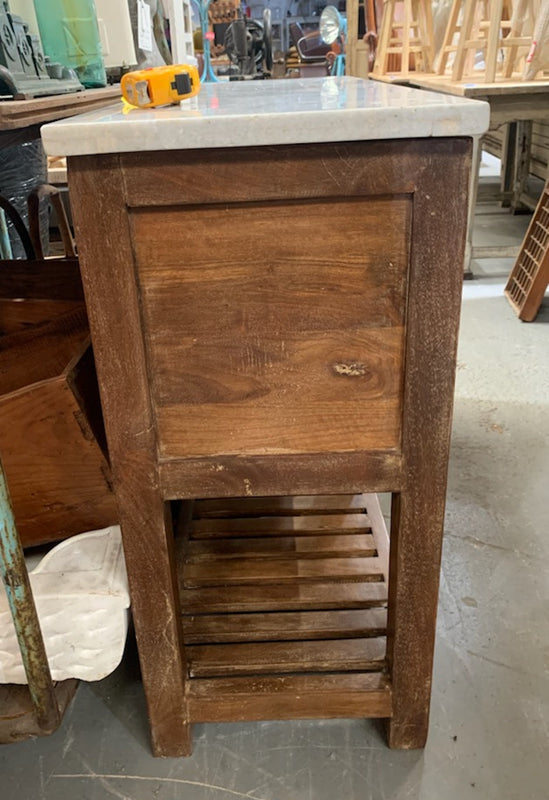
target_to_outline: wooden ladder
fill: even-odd
[[[454,0],[441,49],[436,73],[440,75],[451,74],[452,81],[460,81],[474,77],[477,82],[493,83],[497,76],[510,79],[517,70],[521,47],[525,55],[532,42],[532,33],[540,0],[466,0]],[[483,52],[485,64],[484,71],[474,69],[475,54],[479,51]],[[454,54],[454,61],[450,71],[448,66],[449,56]],[[503,61],[498,62],[498,57],[504,51]]]
[[[432,72],[434,57],[434,41],[432,15],[430,0],[385,0],[376,58],[372,73],[375,77],[397,73],[404,76],[412,72]]]
[[[505,288],[505,294],[520,319],[527,322],[533,321],[538,313],[546,289],[549,284],[549,179],[541,196],[527,232],[520,251]]]

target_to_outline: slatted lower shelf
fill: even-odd
[[[196,501],[186,530],[177,538],[179,574],[188,682],[188,717],[193,721],[281,719],[313,717],[387,717],[391,715],[391,693],[385,665],[387,611],[388,537],[376,494],[352,496],[281,498],[254,498]]]

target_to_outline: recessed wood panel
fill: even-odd
[[[410,218],[410,197],[398,196],[164,209],[139,209],[132,212],[132,223],[161,458],[181,458],[203,456],[346,452],[399,448],[405,304]]]

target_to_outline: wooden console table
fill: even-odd
[[[503,146],[501,184],[501,199],[514,210],[532,206],[532,200],[526,196],[526,188],[529,172],[533,121],[549,121],[549,81],[500,81],[492,83],[451,81],[448,77],[417,73],[402,77],[383,76],[373,79],[423,89],[456,97],[465,97],[486,102],[490,105],[490,130],[505,126],[505,136]],[[472,178],[469,203],[468,234],[465,263],[465,272],[470,276],[470,263],[472,259],[516,257],[519,251],[519,247],[498,245],[473,247],[473,227],[478,187],[479,172],[482,152],[477,140],[474,152]]]
[[[487,128],[488,108],[482,104],[349,78],[205,85],[196,103],[152,111],[95,113],[43,128],[46,151],[68,154],[69,183],[132,595],[132,602],[155,754],[176,755],[191,752],[190,722],[310,717],[379,716],[387,719],[391,747],[422,747],[427,736],[428,717],[472,140]],[[377,502],[362,492],[393,492],[388,597],[384,539]],[[183,535],[174,540],[168,501],[182,500]]]

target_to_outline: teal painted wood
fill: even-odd
[[[44,733],[55,731],[60,722],[60,715],[49,668],[43,639],[31,589],[22,547],[17,532],[4,472],[0,461],[0,571],[5,587],[15,627],[37,723]]]

